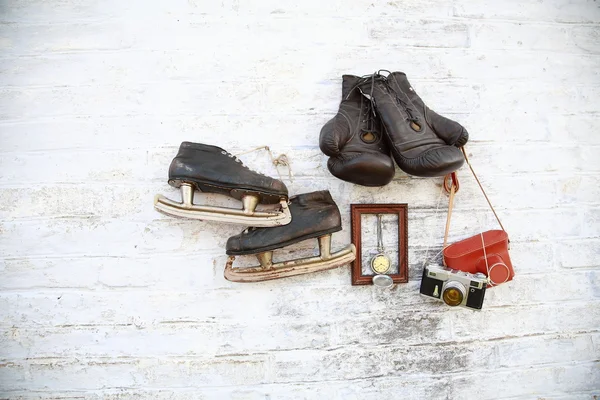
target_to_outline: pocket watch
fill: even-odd
[[[373,283],[378,286],[387,287],[393,285],[393,281],[391,277],[385,274],[391,269],[391,261],[389,256],[385,252],[383,244],[382,231],[382,214],[377,214],[377,253],[371,260],[371,268],[376,275],[373,278]]]

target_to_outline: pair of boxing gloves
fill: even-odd
[[[320,147],[323,153],[330,157],[327,164],[330,172],[339,179],[366,186],[383,186],[391,181],[395,172],[394,161],[407,174],[423,177],[443,176],[460,168],[465,160],[460,148],[468,142],[468,131],[458,123],[436,113],[427,107],[410,84],[405,73],[395,72],[384,75],[379,72],[372,75],[365,76],[343,75],[342,100],[337,114],[323,126],[320,135]]]

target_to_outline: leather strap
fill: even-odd
[[[456,172],[454,172],[451,174],[451,179],[452,185],[450,189],[449,203],[444,238],[443,247],[444,249],[448,246],[447,241],[449,231],[452,212],[455,194],[458,187],[457,183]],[[505,231],[504,227],[501,222],[491,203],[469,160],[465,150],[464,145],[461,149],[468,165],[473,175],[485,198],[492,211],[502,230]],[[444,179],[446,183],[447,178],[448,180],[448,175]],[[483,235],[482,237],[482,243],[483,241]]]
[[[499,224],[503,231],[505,231],[505,230],[494,208],[485,191],[474,170],[469,160],[463,145],[461,148],[462,151],[466,161],[474,177],[484,196],[494,215]]]
[[[454,183],[454,178],[450,189],[450,193],[448,210],[444,237],[443,248],[447,248],[447,241],[450,225],[452,212],[453,208],[454,198],[456,191],[456,186]],[[451,173],[455,175],[455,172]]]

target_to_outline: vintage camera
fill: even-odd
[[[431,265],[424,268],[420,289],[420,293],[426,296],[435,298],[445,302],[448,306],[461,306],[476,309],[481,309],[483,304],[487,283],[487,277],[481,273],[477,273],[473,274],[436,265]]]

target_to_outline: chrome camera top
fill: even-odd
[[[484,297],[487,285],[487,278],[484,274],[480,273],[473,274],[436,265],[428,265],[424,270],[420,289],[420,293],[425,296],[432,297],[444,302],[450,306],[461,306],[476,309],[481,309],[483,304]]]

